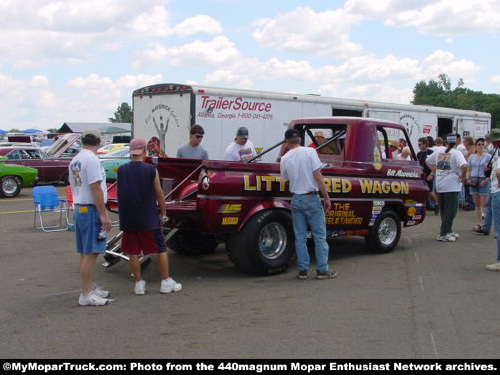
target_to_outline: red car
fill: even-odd
[[[49,155],[39,148],[28,145],[24,146],[18,146],[4,147],[0,148],[0,156],[4,156],[8,159],[8,163],[22,165],[34,168],[38,170],[39,183],[56,183],[61,182],[67,184],[68,182],[68,167],[71,159],[60,159],[49,157]]]

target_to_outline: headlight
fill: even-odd
[[[204,176],[206,177],[203,177],[201,182],[201,186],[203,190],[208,190],[210,186],[210,180],[208,176]]]

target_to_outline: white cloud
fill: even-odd
[[[201,32],[212,34],[219,34],[223,32],[222,26],[220,22],[206,15],[197,15],[197,16],[189,18],[180,23],[173,28],[173,33],[178,34],[185,36],[192,35]]]
[[[500,75],[497,75],[495,76],[491,79],[492,84],[493,83],[500,83]]]
[[[234,61],[205,76],[205,83],[217,85],[228,85],[238,87],[251,87],[261,82],[285,80],[295,82],[305,81],[311,84],[318,84],[320,94],[347,98],[366,99],[397,102],[410,102],[414,84],[420,80],[436,79],[439,74],[445,72],[452,78],[469,78],[480,68],[472,62],[464,59],[458,60],[449,52],[438,50],[430,55],[420,62],[416,59],[404,58],[399,58],[393,55],[388,55],[382,58],[377,58],[374,54],[370,54],[354,57],[339,65],[328,65],[320,67],[314,67],[307,61],[282,60],[275,58],[264,61],[249,59]]]
[[[68,121],[89,122],[106,122],[108,118],[112,116],[118,105],[122,102],[129,102],[132,90],[144,86],[161,82],[163,78],[159,75],[128,75],[113,79],[109,77],[103,77],[97,74],[92,74],[85,77],[77,77],[67,82],[69,90],[61,91],[53,88],[47,76],[38,75],[22,80],[0,74],[0,106],[3,110],[2,114],[4,123],[11,124],[19,128],[30,128],[36,123],[36,127],[44,129],[60,126],[64,122]]]
[[[158,43],[152,44],[149,49],[136,53],[136,60],[133,65],[136,69],[151,65],[163,63],[174,66],[191,65],[189,66],[200,65],[220,65],[241,57],[234,43],[229,40],[226,36],[219,36],[208,42],[203,42],[199,40],[183,45],[175,47],[167,47]]]
[[[301,53],[311,53],[322,56],[349,57],[360,53],[362,49],[361,45],[349,42],[349,33],[352,26],[360,22],[361,17],[348,14],[341,9],[317,12],[309,8],[300,7],[288,13],[277,15],[273,18],[260,18],[254,24],[255,30],[252,35],[259,44],[264,47],[273,47],[281,51]]]
[[[481,33],[500,33],[500,3],[496,0],[470,0],[466,1],[448,0],[383,0],[379,1],[365,0],[348,0],[343,8],[350,14],[359,15],[365,18],[384,20],[387,25],[393,27],[413,27],[423,34],[443,36],[452,36]]]

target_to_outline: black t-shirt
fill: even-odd
[[[421,166],[423,167],[424,173],[427,177],[432,172],[425,162],[428,156],[432,154],[434,150],[428,149],[425,152],[423,151],[418,152],[417,154],[417,158]]]
[[[158,208],[154,188],[154,179],[156,174],[156,170],[154,166],[140,161],[132,161],[119,167],[117,175],[117,193],[119,209],[120,230],[124,231],[143,230],[151,230],[160,228]]]

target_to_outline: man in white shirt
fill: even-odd
[[[325,211],[331,210],[331,204],[321,172],[322,165],[314,148],[300,146],[301,134],[295,129],[288,129],[285,133],[285,139],[286,145],[289,150],[281,159],[280,166],[281,176],[285,181],[289,181],[289,188],[292,195],[292,218],[295,237],[295,245],[297,254],[298,274],[298,279],[307,280],[310,260],[306,242],[307,226],[310,225],[315,245],[317,279],[325,279],[337,277],[336,271],[328,269],[328,261],[329,247],[326,241],[326,234]],[[318,190],[324,198],[322,205]]]
[[[111,222],[108,217],[105,205],[107,198],[107,193],[105,172],[96,154],[101,142],[101,133],[96,129],[86,129],[82,134],[82,149],[72,160],[69,166],[69,177],[74,205],[74,212],[76,243],[77,252],[80,254],[79,263],[82,285],[82,291],[79,298],[79,304],[86,306],[101,306],[108,303],[109,292],[102,290],[93,284],[93,275],[98,254],[104,254],[106,249],[106,232],[111,230]]]
[[[225,152],[224,160],[231,161],[238,161],[245,162],[256,156],[256,152],[253,143],[249,139],[249,130],[245,127],[240,127],[237,131],[235,140],[228,146]]]
[[[441,227],[440,234],[437,239],[440,241],[449,242],[455,241],[458,236],[452,229],[453,222],[458,210],[458,199],[462,186],[462,182],[466,182],[466,176],[468,165],[462,153],[454,148],[457,139],[456,134],[447,134],[445,142],[447,146],[446,150],[439,149],[434,152],[427,158],[426,163],[436,175],[436,190],[438,193],[439,204],[442,222]]]

